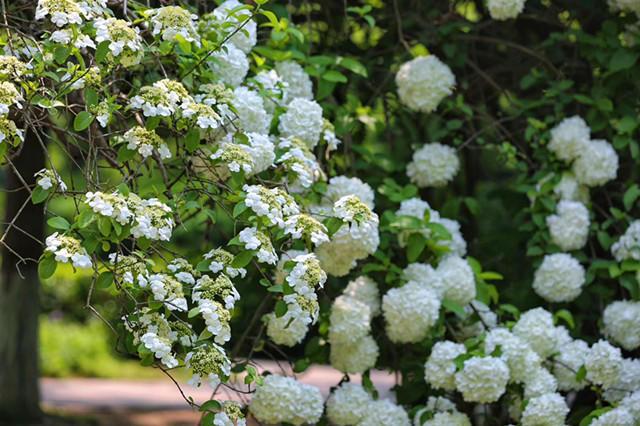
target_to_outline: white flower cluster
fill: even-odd
[[[188,383],[195,387],[199,387],[203,381],[208,382],[211,387],[215,389],[221,382],[227,380],[231,373],[231,362],[227,357],[223,348],[213,343],[206,343],[206,344],[196,347],[184,357],[186,366],[192,370],[192,376]]]
[[[48,252],[53,253],[57,262],[66,263],[71,262],[75,268],[92,268],[92,262],[85,248],[81,245],[80,241],[73,237],[65,235],[60,235],[57,231],[47,237],[45,241],[46,246],[45,251]]]
[[[239,233],[239,241],[244,244],[244,248],[248,250],[257,250],[256,254],[259,262],[271,264],[275,265],[277,263],[278,259],[277,255],[269,237],[266,233],[260,231],[255,227],[249,227],[251,228],[246,228]]]
[[[325,194],[323,194],[323,205],[332,205],[344,196],[351,195],[355,195],[372,210],[374,207],[374,202],[375,194],[371,187],[358,178],[357,177],[335,176],[330,179]]]
[[[246,185],[242,188],[246,194],[244,202],[258,217],[263,217],[267,219],[271,225],[276,225],[282,228],[285,226],[285,218],[291,215],[295,215],[300,213],[300,209],[294,199],[288,194],[280,188],[268,188],[261,185]]]
[[[243,172],[249,175],[255,172],[254,168],[255,166],[249,146],[242,144],[232,142],[226,139],[219,144],[218,149],[208,157],[216,163],[220,163],[222,167],[220,170],[222,179],[228,176],[230,172],[236,173]]]
[[[233,254],[221,248],[217,248],[209,251],[203,256],[205,260],[210,261],[208,268],[211,272],[216,273],[221,272],[232,278],[239,276],[241,277],[245,277],[247,271],[243,268],[235,268],[231,266],[234,259]]]
[[[329,238],[327,234],[328,230],[323,224],[311,216],[306,214],[291,215],[285,222],[284,232],[295,239],[303,239],[312,242],[315,247],[324,243],[329,242]]]
[[[507,383],[509,379],[509,369],[506,363],[500,358],[488,357],[472,357],[464,362],[463,368],[455,374],[455,382],[456,388],[462,395],[465,401],[470,402],[489,403],[497,401],[505,392]]]
[[[193,288],[192,300],[197,303],[198,311],[204,318],[207,330],[214,336],[214,341],[221,345],[230,340],[231,336],[230,319],[231,321],[231,311],[234,307],[240,296],[230,279],[225,274],[221,273],[215,278],[205,275],[198,279]]]
[[[376,316],[380,313],[380,296],[377,283],[372,279],[366,276],[360,276],[354,280],[350,281],[343,291],[344,295],[359,301],[365,304],[369,307],[369,311],[372,318]]]
[[[308,332],[309,326],[315,323],[317,319],[319,311],[319,306],[315,299],[306,298],[297,294],[284,295],[283,299],[287,306],[287,310],[285,314],[279,317],[273,312],[267,315],[265,319],[267,326],[267,334],[272,341],[277,344],[292,347],[302,342]]]
[[[557,197],[561,200],[574,201],[578,201],[586,205],[589,202],[590,196],[588,187],[579,183],[571,172],[564,172],[561,177],[560,181],[556,185],[553,190]]]
[[[6,115],[0,115],[0,143],[4,142],[12,145],[16,145],[24,140],[24,133],[22,129],[18,129],[14,121],[8,119]]]
[[[226,23],[231,24],[231,28],[235,29],[241,26],[242,28],[230,37],[228,41],[246,54],[250,52],[257,42],[257,25],[255,21],[249,18],[250,12],[246,9],[241,9],[242,3],[237,0],[227,0],[217,7],[210,16],[205,16],[205,19],[212,18],[215,24],[219,26]]]
[[[234,401],[225,401],[220,404],[222,405],[221,410],[216,413],[213,419],[213,426],[246,426],[247,424],[246,420],[242,412],[242,408],[240,404]]]
[[[425,381],[435,388],[451,391],[456,389],[455,375],[456,371],[456,366],[454,361],[457,357],[466,353],[466,349],[464,345],[448,341],[440,341],[434,345],[428,358],[425,364]]]
[[[67,190],[67,186],[60,176],[53,170],[46,169],[42,169],[35,173],[36,183],[39,187],[46,191],[54,187],[55,185],[55,189],[64,192]]]
[[[266,111],[263,98],[255,91],[243,86],[239,86],[234,89],[231,104],[237,114],[237,120],[231,120],[241,129],[247,132],[253,132],[261,134],[268,134],[272,117]]]
[[[619,162],[617,153],[610,143],[604,140],[590,140],[590,129],[582,117],[574,116],[564,120],[551,130],[551,139],[547,148],[554,153],[557,158],[568,164],[573,163],[572,170],[578,183],[590,187],[600,186],[616,178]]]
[[[138,28],[131,27],[133,26],[127,21],[110,17],[108,18],[99,18],[94,23],[96,31],[96,43],[109,42],[109,52],[107,56],[108,61],[113,63],[117,62],[126,67],[130,67],[139,64],[143,55],[143,47]]]
[[[460,163],[455,148],[435,142],[426,144],[421,147],[414,152],[412,160],[407,166],[406,172],[411,181],[420,187],[443,187],[455,177],[460,167]]]
[[[329,340],[331,344],[331,361],[335,368],[348,373],[362,373],[375,365],[377,357],[377,344],[374,350],[364,352],[359,348],[363,345],[370,345],[371,340],[367,338],[371,331],[371,313],[367,304],[348,296],[342,295],[335,299],[331,309],[329,333]],[[353,354],[363,354],[368,353],[369,357],[357,359]],[[349,359],[344,359],[345,355]],[[367,343],[362,339],[366,339]]]
[[[279,122],[278,129],[282,137],[296,137],[303,141],[311,149],[315,147],[319,141],[323,129],[324,121],[322,115],[322,109],[318,103],[314,101],[301,98],[296,98],[287,105],[287,111],[279,117]]]
[[[333,206],[333,215],[337,218],[341,219],[344,223],[332,237],[330,242],[322,244],[315,250],[321,262],[323,268],[327,273],[337,276],[345,276],[355,265],[357,260],[363,259],[375,252],[379,244],[378,217],[376,213],[356,195],[345,195],[337,200]],[[327,208],[326,204],[319,207],[320,212]]]
[[[193,99],[189,94],[185,87],[179,82],[167,79],[163,79],[156,82],[149,86],[143,86],[140,90],[138,94],[131,98],[130,103],[130,108],[142,110],[145,117],[168,117],[179,112],[182,105],[188,106],[193,103]]]
[[[168,6],[155,9],[149,9],[143,13],[151,22],[153,35],[161,35],[162,39],[168,41],[174,41],[178,42],[182,39],[199,44],[199,37],[195,27],[195,22],[198,18],[198,16],[179,6]]]
[[[309,76],[299,64],[293,61],[283,61],[276,64],[275,69],[277,73],[285,83],[286,87],[284,95],[284,101],[286,105],[297,98],[309,100],[313,99],[313,88],[311,80]]]
[[[216,74],[221,82],[233,87],[239,86],[244,80],[249,70],[249,61],[246,54],[240,49],[233,44],[225,44],[225,48],[216,50],[207,62],[212,71]]]
[[[44,19],[46,16],[50,16],[50,21],[58,27],[62,27],[71,24],[82,24],[84,19],[91,20],[104,13],[106,8],[106,0],[39,0],[36,8],[35,17],[36,20]]]
[[[292,378],[275,375],[265,376],[263,385],[258,386],[249,406],[250,411],[258,421],[268,424],[278,424],[286,422],[297,426],[305,424],[315,424],[319,421],[324,409],[324,401],[319,389],[315,387],[301,383]]]
[[[522,426],[536,426],[540,425],[557,426],[564,426],[567,414],[569,413],[569,409],[563,397],[557,393],[549,393],[537,397],[531,398],[522,414],[521,421]]]
[[[349,382],[344,382],[331,393],[326,403],[326,414],[331,423],[337,426],[343,426],[358,425],[365,415],[367,410],[367,406],[373,401],[368,392],[360,385]]]
[[[575,201],[561,200],[556,207],[556,214],[547,217],[546,221],[553,243],[565,251],[577,250],[583,248],[586,244],[588,235],[590,222],[588,209],[581,202]]]
[[[186,311],[188,310],[187,301],[185,297],[181,280],[178,279],[178,275],[172,275],[161,273],[152,274],[147,277],[148,285],[156,301],[162,301],[168,310]],[[193,277],[191,277],[191,285],[193,282]]]
[[[277,163],[283,166],[287,173],[286,179],[290,192],[302,193],[309,189],[315,182],[326,179],[321,167],[313,153],[303,141],[297,138],[280,138],[277,148],[283,152],[281,156],[277,159]]]
[[[137,126],[124,133],[123,137],[124,140],[127,144],[127,149],[136,151],[145,159],[157,152],[161,159],[169,159],[172,155],[167,145],[154,130],[149,130],[141,126]]]
[[[533,284],[533,288],[535,292],[546,300],[552,302],[568,302],[574,300],[581,294],[585,281],[585,270],[577,259],[566,253],[557,253],[545,256],[542,263],[535,272]]]
[[[627,259],[636,260],[640,260],[640,220],[634,220],[629,226],[623,235],[619,238],[617,242],[612,245],[611,250],[614,257],[620,262]]]
[[[631,395],[636,391],[640,390],[640,359],[635,359],[628,358],[623,359],[619,377],[617,381],[614,385],[603,392],[603,396],[605,400],[613,404],[618,403]]]
[[[425,57],[417,57],[403,64],[397,73],[395,78],[398,89],[398,94],[402,103],[412,110],[429,113],[435,111],[442,100],[451,94],[455,85],[455,77],[450,68],[434,55],[430,55]]]
[[[556,348],[557,340],[557,333],[553,321],[553,317],[551,313],[542,308],[534,308],[523,313],[516,323],[513,328],[513,334],[529,344],[533,350],[540,356],[545,358],[553,354]]]
[[[491,18],[497,20],[504,20],[513,19],[517,17],[523,11],[526,1],[527,0],[488,0],[487,5]]]
[[[610,340],[618,344],[625,349],[630,351],[640,347],[640,302],[636,301],[615,301],[607,306],[603,313],[604,333]]]
[[[431,327],[435,324],[439,316],[441,301],[437,293],[430,288],[417,281],[410,281],[401,287],[390,289],[382,298],[382,309],[386,323],[386,331],[390,340],[397,343],[403,343],[418,342],[427,336]]]
[[[22,105],[21,102],[25,100],[14,84],[10,82],[6,81],[0,81],[0,115],[4,116],[8,115],[10,111],[10,107],[14,106],[19,109],[22,109]]]
[[[365,415],[357,426],[387,426],[391,425],[396,426],[412,426],[408,415],[404,408],[395,404],[388,399],[372,401],[367,405]]]
[[[94,212],[106,217],[110,217],[122,225],[131,224],[131,233],[136,238],[144,237],[153,240],[169,241],[174,225],[171,208],[155,198],[143,199],[132,193],[125,197],[117,192],[110,194],[99,192],[86,192],[86,202]]]
[[[613,346],[605,340],[600,340],[592,346],[585,359],[585,367],[587,372],[586,379],[593,383],[607,388],[615,385],[619,378],[621,371],[623,361],[620,349]]]

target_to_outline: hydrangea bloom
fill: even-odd
[[[338,426],[345,426],[358,424],[364,416],[366,412],[368,404],[372,401],[371,397],[362,386],[349,382],[345,382],[333,391],[329,397],[326,404],[326,411],[328,419],[334,424]]]
[[[588,354],[585,359],[585,367],[587,372],[586,379],[595,384],[601,385],[606,389],[616,383],[619,377],[622,366],[622,357],[620,349],[613,346],[605,340],[600,340],[592,346]]]
[[[344,295],[336,298],[333,303],[331,308],[329,334],[329,339],[332,343],[345,344],[350,344],[369,334],[371,330],[370,322],[371,320],[371,313],[367,305],[353,298]]]
[[[450,341],[439,341],[433,347],[431,353],[425,364],[425,381],[435,388],[451,391],[456,389],[455,379],[456,367],[454,360],[459,356],[467,352],[464,345],[455,343]]]
[[[172,155],[167,145],[154,130],[149,130],[140,126],[136,126],[125,133],[123,137],[125,142],[127,143],[127,149],[136,151],[145,159],[152,155],[156,149],[161,159],[169,159]]]
[[[311,80],[309,76],[299,64],[293,61],[283,61],[276,64],[275,68],[278,74],[286,84],[285,95],[285,103],[288,103],[297,98],[307,99],[309,100],[313,98],[313,88]]]
[[[323,202],[327,205],[332,205],[341,198],[348,195],[355,195],[372,210],[374,207],[374,199],[375,195],[372,187],[357,177],[335,176],[330,179],[325,193],[323,196]]]
[[[302,296],[292,294],[284,296],[284,300],[287,304],[287,310],[285,314],[279,317],[274,313],[269,314],[266,319],[267,323],[267,334],[271,340],[277,344],[291,347],[301,342],[307,334],[310,325],[316,321],[319,308],[316,301]]]
[[[585,273],[584,269],[576,259],[570,255],[565,253],[555,253],[557,254],[546,255],[542,263],[535,272],[533,286],[535,292],[546,300],[552,302],[565,302],[572,301],[580,295],[583,286],[585,282]]]
[[[309,148],[313,148],[319,141],[323,127],[322,108],[315,101],[298,98],[292,101],[287,107],[287,112],[280,116],[278,129],[281,135],[285,137],[295,137],[299,138],[306,143]]]
[[[408,415],[404,409],[390,401],[385,399],[370,402],[366,407],[366,411],[364,416],[358,426],[410,426],[411,424]]]
[[[630,351],[640,347],[640,302],[636,301],[615,301],[607,306],[603,313],[604,333],[610,340],[620,345],[625,349]]]
[[[402,103],[412,110],[416,111],[429,113],[435,111],[440,102],[447,96],[451,94],[455,85],[455,77],[448,66],[442,62],[434,55],[430,55],[425,57],[417,57],[401,66],[395,78],[398,89],[398,94]]]
[[[491,18],[497,20],[506,20],[515,18],[523,11],[526,0],[488,0],[487,5]]]
[[[228,41],[247,54],[250,52],[257,42],[257,25],[255,20],[245,18],[250,15],[250,11],[246,9],[242,9],[233,13],[231,11],[243,6],[238,0],[227,0],[213,11],[213,15],[218,23],[227,22],[235,23],[234,29],[242,25],[242,28],[230,37]]]
[[[530,344],[532,349],[539,355],[544,358],[552,354],[556,348],[556,335],[553,321],[553,317],[551,313],[542,308],[535,308],[528,311],[524,312],[513,328],[514,334]]]
[[[369,334],[352,343],[331,343],[330,361],[332,366],[336,369],[346,373],[360,374],[374,367],[378,357],[379,349],[375,340]]]
[[[492,354],[499,346],[501,351],[500,358],[506,362],[510,370],[512,382],[521,383],[527,381],[541,364],[541,360],[539,356],[526,341],[513,334],[505,328],[496,328],[489,331],[485,339],[485,353]]]
[[[60,235],[57,231],[47,237],[45,241],[46,246],[45,251],[53,253],[57,262],[66,263],[71,262],[75,268],[92,268],[92,262],[86,250],[81,245],[80,241],[70,236]]]
[[[521,420],[522,426],[537,426],[541,425],[552,426],[563,426],[569,410],[564,399],[560,394],[554,393],[550,393],[530,399],[522,415]]]
[[[245,53],[233,44],[226,44],[223,48],[218,50],[212,54],[208,63],[213,72],[218,76],[221,82],[233,87],[239,86],[244,81],[249,69],[249,62]]]
[[[304,424],[316,424],[323,413],[324,403],[321,393],[316,387],[300,383],[292,378],[275,375],[269,375],[264,378],[264,384],[257,387],[249,406],[251,413],[261,422],[269,424],[279,424],[285,422],[298,426]]]
[[[465,361],[462,369],[455,374],[455,382],[457,390],[462,393],[463,399],[468,402],[490,403],[498,400],[505,391],[507,383],[509,379],[509,369],[506,363],[499,358],[487,357],[474,357]]]
[[[96,42],[101,43],[107,41],[109,42],[109,52],[106,58],[111,62],[117,62],[126,67],[137,65],[140,61],[143,55],[142,39],[137,28],[132,27],[128,21],[114,18],[99,18],[94,23],[96,31]]]
[[[550,233],[552,241],[564,251],[568,251],[580,249],[584,247],[587,241],[590,223],[588,210],[581,202],[563,200],[558,203],[556,210],[556,214],[549,216],[546,220]]]
[[[231,103],[237,113],[239,127],[247,132],[253,132],[263,134],[268,134],[271,120],[271,116],[266,112],[263,99],[257,92],[248,88],[243,86],[239,86],[234,89],[233,95],[233,99]]]
[[[604,399],[611,403],[617,403],[633,393],[635,391],[640,389],[640,359],[623,359],[622,364],[617,382],[603,393]]]
[[[153,35],[161,35],[162,39],[168,41],[179,41],[178,36],[187,41],[199,44],[199,37],[195,27],[194,23],[198,18],[198,16],[179,6],[167,6],[156,9],[150,9],[145,11],[145,15],[151,20]]]
[[[466,260],[457,256],[451,255],[444,258],[437,267],[437,272],[441,279],[444,291],[443,295],[445,298],[464,306],[473,300],[476,296],[475,276],[473,271]]]
[[[453,179],[459,170],[460,164],[457,154],[454,148],[436,142],[424,145],[414,152],[412,160],[407,166],[407,174],[411,181],[420,187],[440,187],[444,186]]]
[[[367,305],[370,311],[371,317],[377,316],[380,312],[380,296],[377,283],[372,279],[366,276],[360,276],[354,280],[350,281],[343,291],[344,295],[357,300]]]
[[[422,285],[418,282],[410,282],[401,287],[389,290],[384,296],[382,302],[382,308],[386,324],[386,330],[390,340],[397,343],[407,343],[418,342],[427,336],[430,329],[438,319],[441,300],[434,291]]]
[[[551,130],[551,139],[547,147],[551,151],[562,161],[569,162],[575,160],[590,141],[590,128],[582,118],[578,116],[574,116],[563,120]]]
[[[619,238],[617,242],[612,245],[611,250],[614,257],[620,262],[627,259],[640,260],[640,220],[634,220],[629,226],[623,235]]]
[[[573,164],[573,172],[580,183],[590,187],[600,186],[616,178],[619,164],[618,155],[610,143],[604,140],[592,140],[582,148],[578,157]]]
[[[445,287],[441,274],[430,265],[421,263],[410,263],[403,271],[402,275],[404,280],[418,282],[422,285],[432,290],[437,294],[440,299],[444,298]]]
[[[587,383],[586,381],[577,382],[576,378],[576,374],[584,364],[586,358],[589,353],[589,347],[586,342],[579,340],[574,340],[561,346],[558,354],[554,359],[553,373],[557,379],[558,385],[558,389],[562,391],[579,390],[585,387]]]

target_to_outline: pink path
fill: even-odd
[[[96,415],[102,424],[141,426],[153,425],[160,426],[194,425],[199,417],[185,402],[175,384],[168,378],[164,380],[131,380],[76,378],[63,379],[43,378],[41,382],[42,400],[46,409],[74,414]],[[296,376],[301,382],[317,386],[326,398],[330,389],[340,381],[342,374],[331,367],[317,365]],[[371,375],[372,380],[382,398],[391,397],[391,388],[395,383],[395,376],[383,371],[374,371]],[[186,395],[193,397],[195,402],[202,403],[210,398],[211,388],[204,386],[198,389],[181,383],[181,388]],[[266,370],[280,374],[284,371],[291,376],[291,370],[283,364],[281,366],[269,361],[255,361],[259,371]],[[232,399],[247,402],[246,396],[221,387],[216,397],[223,399]],[[351,375],[351,380],[360,384],[360,375]],[[239,389],[246,390],[246,385],[235,385]]]

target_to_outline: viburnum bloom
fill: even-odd
[[[434,345],[428,358],[425,364],[425,381],[435,388],[451,391],[456,389],[455,379],[456,367],[454,360],[459,356],[466,353],[466,349],[464,345],[449,341],[440,341]]]
[[[619,165],[619,161],[617,153],[611,144],[604,140],[592,140],[583,146],[577,158],[573,164],[573,172],[580,183],[590,187],[594,187],[601,186],[616,178]]]
[[[398,94],[402,103],[412,110],[429,113],[435,111],[441,101],[452,93],[456,82],[455,77],[450,68],[434,55],[429,55],[415,58],[403,64],[397,73],[395,78],[398,89]]]
[[[505,392],[507,383],[509,379],[509,369],[506,363],[499,358],[489,357],[474,357],[465,361],[462,369],[455,374],[455,381],[456,389],[462,393],[463,399],[467,402],[489,403],[497,401]]]
[[[390,340],[397,343],[413,343],[418,342],[427,336],[431,327],[437,322],[441,301],[437,294],[432,290],[422,285],[418,282],[412,281],[401,287],[390,289],[382,298],[382,308],[386,324],[386,331]]]
[[[551,130],[551,139],[547,146],[549,150],[553,152],[557,158],[568,163],[576,159],[590,141],[590,128],[582,118],[578,116],[563,119],[563,120]]]
[[[351,343],[331,343],[330,360],[332,367],[345,373],[352,374],[360,374],[364,373],[375,366],[379,353],[379,349],[378,345],[371,335],[367,335]]]
[[[552,302],[568,302],[573,300],[579,296],[585,283],[585,270],[577,259],[566,253],[557,253],[545,256],[542,263],[535,272],[533,284],[533,288],[535,292],[546,300]]]
[[[213,343],[207,343],[196,347],[185,356],[185,365],[192,370],[192,376],[188,383],[195,387],[199,387],[203,382],[207,382],[214,389],[223,381],[227,380],[231,373],[231,363],[226,354],[223,348]]]
[[[521,421],[522,426],[537,426],[541,425],[556,426],[564,426],[567,414],[569,413],[569,409],[562,395],[555,393],[550,393],[536,397],[531,398],[522,414]]]
[[[152,155],[156,151],[161,159],[169,159],[172,155],[167,145],[154,130],[149,130],[141,126],[137,126],[124,133],[123,137],[124,140],[127,144],[127,149],[136,151],[145,159]]]
[[[306,143],[309,148],[314,148],[319,141],[323,127],[322,109],[318,103],[314,101],[301,98],[295,98],[287,107],[286,113],[280,116],[278,128],[281,136],[286,137],[297,137]]]
[[[199,37],[194,24],[198,16],[179,6],[168,6],[155,9],[149,9],[144,12],[145,16],[150,19],[152,27],[152,35],[161,35],[162,39],[168,41],[179,41],[178,36],[187,41],[199,44]]]
[[[620,345],[625,349],[630,351],[640,347],[640,302],[636,301],[615,301],[606,307],[603,314],[604,334],[612,341]]]
[[[71,262],[75,268],[92,268],[92,262],[85,248],[81,247],[81,242],[77,239],[73,237],[65,235],[60,235],[57,231],[47,237],[45,241],[46,246],[45,251],[53,253],[57,262],[66,263]]]
[[[605,389],[614,385],[619,378],[622,366],[622,355],[620,349],[613,346],[607,341],[602,339],[594,344],[587,355],[584,363],[587,373],[586,378],[593,383],[604,387]]]
[[[276,63],[275,68],[277,74],[283,81],[285,85],[284,100],[285,104],[286,104],[298,98],[310,100],[313,98],[313,88],[311,80],[309,76],[297,62],[288,60]]]
[[[583,248],[586,244],[590,225],[589,212],[585,205],[580,202],[575,201],[561,200],[556,207],[556,214],[547,217],[546,221],[553,243],[565,251],[577,250]]]
[[[640,220],[634,220],[629,226],[624,233],[611,247],[612,255],[620,262],[629,259],[636,260],[640,260]]]
[[[367,392],[361,385],[349,382],[344,382],[331,393],[326,403],[326,410],[327,416],[332,423],[338,426],[346,426],[358,424],[364,416],[367,410],[367,406],[372,400],[371,396]]]
[[[497,20],[506,20],[515,18],[523,11],[526,0],[487,0],[487,7],[489,11],[491,18]]]
[[[366,407],[365,414],[358,426],[410,426],[411,423],[407,413],[401,406],[395,404],[387,399],[371,401]]]
[[[456,152],[454,148],[435,142],[424,145],[414,152],[412,161],[407,166],[407,174],[411,181],[420,187],[442,187],[452,180],[458,172],[460,167],[460,163]]]
[[[138,28],[132,27],[128,21],[111,17],[107,18],[99,18],[93,23],[96,30],[96,43],[108,42],[109,52],[106,58],[111,62],[117,62],[125,67],[130,67],[139,64],[143,55],[143,47]]]

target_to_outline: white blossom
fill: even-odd
[[[371,401],[366,407],[365,414],[358,426],[410,426],[411,424],[407,412],[400,406],[395,404],[388,399]]]
[[[418,342],[427,336],[431,328],[438,319],[440,306],[440,299],[434,291],[422,285],[418,282],[410,282],[401,287],[389,290],[384,296],[382,302],[382,308],[386,324],[386,330],[390,340],[397,343],[407,343]]]
[[[337,426],[342,426],[357,425],[366,413],[368,404],[372,401],[372,398],[362,386],[351,382],[345,382],[335,389],[328,398],[326,405],[326,411],[328,419]]]
[[[278,128],[281,136],[286,137],[295,137],[299,138],[306,143],[309,148],[314,148],[319,141],[323,126],[322,109],[318,103],[314,101],[301,98],[297,98],[288,104],[286,113],[280,116]]]
[[[523,11],[526,0],[488,0],[487,5],[491,18],[497,20],[506,20],[515,18]]]
[[[546,255],[542,263],[535,272],[533,284],[533,288],[535,292],[546,300],[552,302],[568,302],[573,300],[579,296],[585,283],[585,270],[575,258],[568,254],[564,253],[555,253],[557,254]]]
[[[414,152],[412,160],[407,166],[407,174],[411,181],[420,187],[442,187],[452,180],[458,172],[460,167],[460,162],[454,148],[435,142],[424,145]]]
[[[546,222],[549,229],[552,241],[564,251],[578,250],[584,247],[587,241],[590,223],[588,210],[581,202],[562,200],[558,204],[556,208],[556,214],[546,217]]]
[[[619,165],[619,161],[617,153],[610,143],[604,140],[592,140],[582,147],[578,156],[573,165],[573,172],[580,183],[590,187],[601,186],[610,181],[616,178]]]
[[[465,361],[462,369],[455,374],[455,382],[457,390],[462,393],[463,399],[468,402],[490,403],[496,401],[504,394],[509,377],[509,369],[506,363],[499,358],[487,357],[474,357]]]
[[[622,357],[620,349],[613,346],[605,340],[600,340],[592,346],[585,359],[585,366],[587,373],[586,378],[592,383],[603,386],[605,389],[610,387],[618,381],[622,366]]]
[[[604,331],[605,335],[612,341],[618,344],[625,349],[630,351],[640,347],[640,302],[636,301],[615,301],[608,305],[604,311],[603,315]]]
[[[550,393],[536,397],[530,399],[521,417],[521,426],[538,426],[542,425],[549,426],[563,426],[569,410],[563,397],[557,393]]]
[[[456,389],[455,377],[456,367],[454,360],[459,356],[466,353],[466,349],[464,345],[448,341],[440,341],[434,345],[428,358],[425,364],[425,381],[435,388],[451,391]]]
[[[435,111],[441,101],[452,93],[455,85],[455,77],[450,68],[434,55],[430,55],[425,57],[417,57],[403,64],[397,73],[395,78],[398,89],[398,94],[402,103],[412,110],[429,113]]]
[[[590,141],[590,128],[582,118],[578,116],[574,116],[563,120],[551,130],[551,138],[547,148],[554,153],[559,159],[568,163],[576,159]]]

